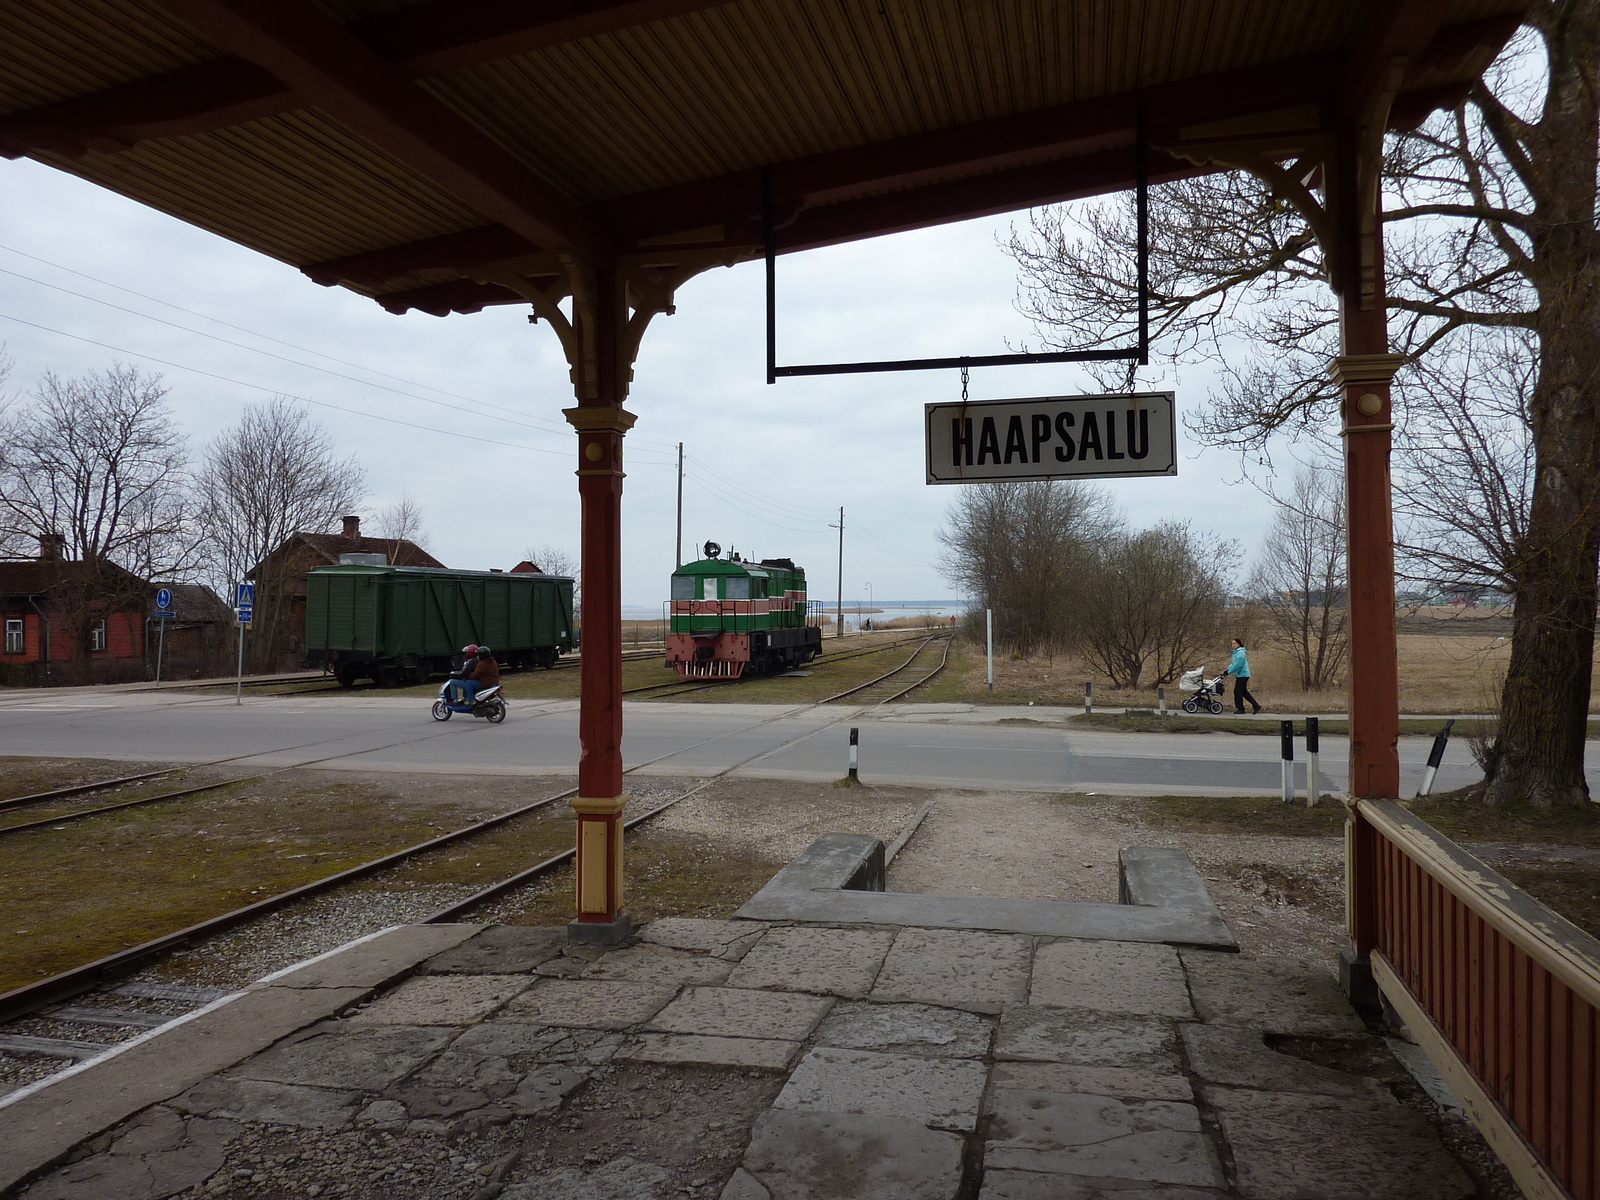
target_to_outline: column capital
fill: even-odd
[[[630,796],[626,792],[618,796],[606,798],[596,798],[576,797],[569,801],[571,808],[580,815],[599,816],[616,816],[624,810]]]
[[[579,432],[609,431],[622,435],[626,434],[636,422],[637,416],[618,405],[595,405],[563,409],[563,414],[571,425]]]
[[[1336,386],[1342,387],[1389,383],[1397,371],[1407,360],[1404,354],[1360,354],[1335,356],[1329,364],[1328,374]]]

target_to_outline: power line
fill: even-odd
[[[454,398],[517,415],[522,415],[515,410],[473,397],[462,395],[428,384],[375,369],[245,327],[224,320],[127,287],[37,256],[0,243],[0,249],[139,298],[224,326],[260,339],[284,346],[359,370]],[[82,294],[9,271],[18,277],[76,295]],[[541,421],[556,431],[565,432],[565,427],[560,423],[533,417],[532,420]],[[200,336],[214,336],[195,330],[188,330]],[[310,364],[298,364],[314,370],[323,370]],[[83,297],[99,303],[109,303],[93,297]]]

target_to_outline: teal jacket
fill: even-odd
[[[1251,674],[1244,647],[1238,647],[1233,650],[1231,662],[1225,673],[1231,674],[1237,678],[1245,679],[1249,678]]]

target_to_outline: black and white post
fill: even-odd
[[[1306,723],[1307,776],[1308,783],[1307,794],[1307,808],[1314,808],[1320,797],[1319,757],[1319,719],[1315,717],[1308,717]]]
[[[985,609],[986,627],[987,682],[989,691],[993,692],[994,684],[993,649],[993,630],[992,609]]]
[[[1293,801],[1295,792],[1294,779],[1294,724],[1292,720],[1283,720],[1280,724],[1282,770],[1282,798],[1286,803]]]
[[[1164,685],[1157,687],[1158,697],[1158,708],[1159,716],[1164,718],[1167,714],[1165,690]]]
[[[1417,793],[1417,798],[1427,797],[1430,793],[1447,746],[1451,729],[1455,721],[1450,718],[1435,738],[1427,760],[1421,785]]]
[[[859,731],[858,727],[851,727],[849,734],[848,763],[848,778],[851,783],[858,783],[858,772],[859,762],[858,758],[859,736]]]
[[[1092,715],[1093,707],[1093,686],[1092,681],[1085,681],[1085,696],[1084,705],[1085,715]]]

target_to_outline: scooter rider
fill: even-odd
[[[497,662],[490,647],[481,645],[478,649],[477,659],[472,672],[472,680],[475,685],[474,692],[498,685],[501,681]]]
[[[450,673],[448,687],[451,704],[471,704],[479,686],[473,675],[479,663],[480,648],[473,643],[462,647],[463,662],[459,669]]]

